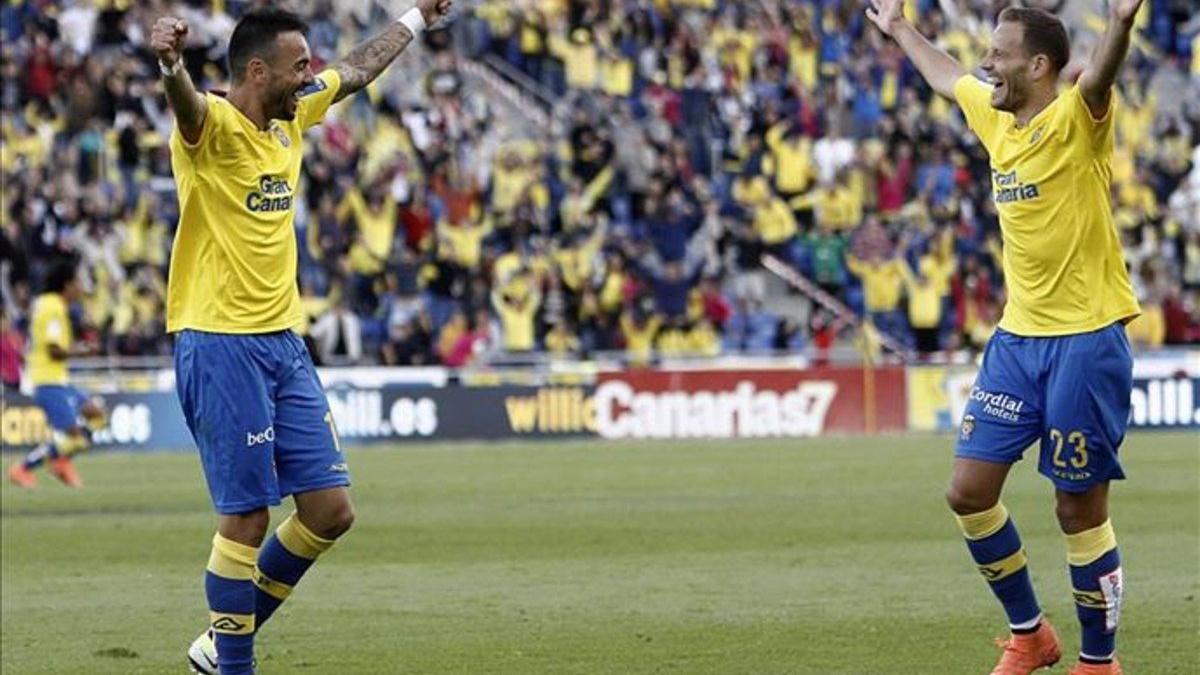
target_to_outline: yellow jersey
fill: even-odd
[[[293,225],[303,151],[303,133],[323,120],[341,85],[337,72],[326,69],[302,95],[293,121],[273,120],[268,130],[261,130],[225,98],[207,93],[208,110],[201,136],[193,146],[174,129],[170,142],[172,165],[178,189],[180,220],[171,255],[167,305],[167,330],[172,333],[187,329],[221,333],[250,334],[297,328],[305,324],[297,286],[297,243]]]
[[[807,190],[815,172],[812,156],[812,141],[805,137],[797,137],[793,142],[784,138],[768,139],[775,179],[775,185],[779,192],[787,194],[799,193]]]
[[[908,295],[908,315],[910,325],[916,329],[924,329],[937,328],[940,324],[942,319],[943,299],[936,281],[928,278],[918,279],[909,269],[906,263],[902,263],[903,267],[905,287]]]
[[[66,360],[55,360],[50,353],[50,346],[56,346],[64,350],[69,349],[73,341],[72,331],[67,304],[62,296],[56,293],[45,293],[37,297],[32,308],[31,333],[31,347],[28,359],[30,381],[36,386],[45,385],[65,385],[68,381],[68,367]]]
[[[501,323],[503,346],[507,352],[531,352],[536,346],[536,336],[535,319],[541,303],[541,296],[536,291],[528,295],[516,305],[507,302],[499,292],[493,294],[493,305]]]
[[[451,260],[468,269],[473,270],[479,267],[483,252],[483,242],[494,229],[494,225],[491,217],[486,217],[482,223],[465,222],[458,225],[453,225],[443,220],[439,222],[437,232],[443,245],[441,252],[443,258]]]
[[[353,215],[360,235],[349,251],[350,268],[362,275],[376,275],[383,271],[391,254],[398,217],[396,201],[388,194],[378,210],[373,210],[359,189],[352,189],[345,196],[337,214],[339,219],[345,221],[347,216]]]
[[[580,341],[576,335],[566,329],[556,329],[550,331],[545,337],[545,344],[546,350],[555,356],[566,356],[579,351],[581,347]]]
[[[860,278],[863,289],[865,309],[869,312],[893,312],[899,305],[903,283],[903,262],[895,259],[874,263],[860,260],[851,255],[846,255],[846,265],[848,270]]]
[[[626,352],[628,357],[633,363],[641,365],[649,363],[653,354],[654,341],[662,322],[656,315],[639,324],[628,315],[623,315],[620,320],[620,326],[626,342]]]
[[[1002,263],[1008,299],[999,328],[1021,336],[1056,336],[1090,332],[1137,315],[1140,310],[1130,282],[1110,206],[1111,167],[1113,154],[1115,96],[1105,117],[1095,121],[1077,85],[1063,92],[1024,127],[1018,127],[1012,114],[994,109],[990,104],[991,87],[970,75],[959,78],[953,91],[971,129],[979,136],[991,159],[994,200],[999,214],[1003,241]]]
[[[761,238],[765,245],[774,245],[787,243],[795,237],[798,231],[797,223],[793,214],[787,203],[776,197],[772,197],[764,204],[758,205],[753,222],[753,229]]]

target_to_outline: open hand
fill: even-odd
[[[1144,0],[1110,0],[1110,14],[1113,19],[1125,22],[1132,22],[1141,6]]]
[[[891,36],[895,23],[903,20],[903,0],[869,0],[870,6],[866,10],[867,17],[886,35]]]
[[[158,56],[159,60],[168,67],[174,66],[182,57],[184,46],[188,33],[188,26],[185,21],[172,17],[162,17],[157,20],[152,29],[151,46]]]

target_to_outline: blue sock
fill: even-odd
[[[1016,528],[1003,505],[998,502],[994,507],[983,512],[957,517],[960,527],[967,541],[969,551],[992,590],[1005,609],[1011,628],[1016,632],[1032,631],[1040,622],[1042,614],[1029,576],[1026,557]]]
[[[219,669],[222,675],[252,675],[255,629],[255,586],[252,580],[256,549],[225,538],[218,534],[214,538],[205,580],[206,595],[209,604],[211,625],[217,649]]]
[[[59,453],[56,445],[52,442],[47,442],[39,445],[28,453],[23,462],[24,467],[29,470],[35,469],[42,464],[48,459],[54,459],[58,457]]]
[[[1116,633],[1119,621],[1124,588],[1120,558],[1113,529],[1110,520],[1095,528],[1067,536],[1070,573],[1077,612],[1082,634],[1080,660],[1092,663],[1110,663],[1114,657]]]
[[[261,547],[254,573],[254,580],[256,587],[256,624],[260,627],[267,621],[290,594],[295,586],[321,553],[325,552],[335,542],[317,536],[305,527],[294,512]]]

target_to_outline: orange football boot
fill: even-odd
[[[1080,662],[1069,672],[1069,675],[1123,675],[1122,668],[1115,658],[1112,663],[1104,664],[1095,664]]]
[[[71,461],[68,457],[58,457],[51,461],[49,469],[51,473],[63,483],[69,487],[78,488],[82,487],[83,483],[75,469]]]
[[[23,488],[35,488],[37,483],[36,477],[33,472],[26,468],[23,462],[19,461],[12,464],[7,470],[7,474],[11,483]]]
[[[1044,618],[1037,630],[1028,634],[1014,634],[1007,640],[996,641],[1005,650],[991,675],[1030,675],[1039,669],[1051,667],[1061,659],[1061,651],[1059,639],[1053,627]]]

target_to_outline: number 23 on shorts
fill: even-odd
[[[1077,430],[1066,433],[1056,428],[1050,428],[1049,437],[1054,446],[1052,460],[1055,467],[1065,468],[1069,465],[1074,468],[1081,469],[1087,466],[1089,458],[1085,435]],[[1064,458],[1064,451],[1070,447],[1070,454]]]

